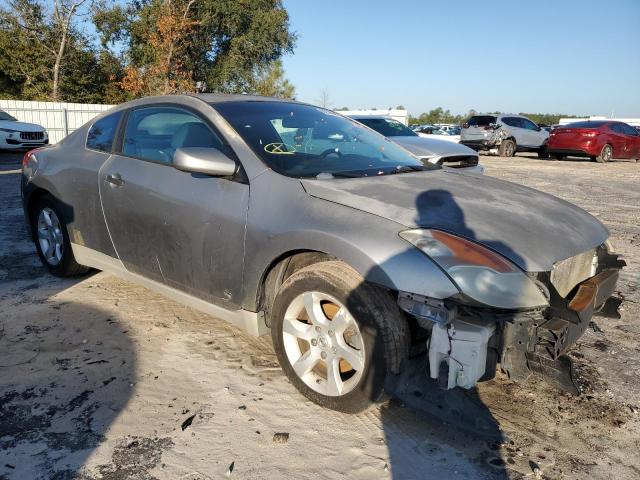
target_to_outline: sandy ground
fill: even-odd
[[[469,392],[435,393],[425,381],[405,382],[397,400],[359,415],[344,415],[319,408],[299,395],[281,374],[268,339],[254,339],[219,321],[101,272],[71,281],[50,277],[40,265],[24,230],[19,194],[18,155],[0,154],[0,479],[264,479],[285,478],[308,479],[341,478],[368,479],[492,478],[640,478],[640,396],[639,361],[640,307],[640,164],[621,162],[602,165],[583,161],[544,161],[524,154],[512,159],[481,157],[488,174],[544,190],[582,206],[609,226],[615,246],[629,261],[619,284],[623,316],[617,320],[597,318],[571,354],[584,392],[579,397],[561,393],[535,378],[520,386],[500,377]]]

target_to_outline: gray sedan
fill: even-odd
[[[281,367],[297,389],[319,405],[354,413],[384,399],[408,361],[410,349],[426,352],[429,362],[428,374],[446,388],[471,388],[479,381],[491,378],[498,366],[514,379],[525,379],[532,372],[551,368],[582,333],[592,317],[614,291],[622,261],[611,251],[606,228],[590,214],[553,196],[506,182],[422,162],[406,150],[359,123],[328,110],[296,102],[248,96],[199,95],[146,98],[119,105],[91,121],[54,146],[29,152],[23,161],[22,190],[24,208],[41,261],[56,276],[80,275],[92,268],[108,271],[223,319],[256,335],[270,332]]]

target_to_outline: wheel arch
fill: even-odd
[[[309,265],[326,261],[339,260],[352,268],[361,275],[364,280],[394,292],[405,291],[436,298],[446,298],[459,293],[458,289],[433,261],[416,248],[406,245],[405,241],[396,236],[388,238],[389,243],[383,244],[372,237],[363,240],[361,244],[353,240],[324,237],[322,242],[311,240],[321,235],[298,237],[295,233],[291,232],[287,241],[283,244],[276,241],[280,248],[269,247],[262,245],[260,258],[253,257],[245,264],[243,308],[253,311],[264,311],[275,295],[279,286],[294,272]]]
[[[25,198],[25,211],[28,213],[29,220],[33,214],[33,209],[36,204],[41,198],[52,195],[47,189],[39,187],[34,187]]]
[[[261,274],[256,293],[255,302],[256,310],[265,312],[265,320],[270,327],[269,312],[271,306],[279,288],[284,282],[288,278],[297,271],[308,266],[325,261],[338,260],[337,258],[325,252],[314,250],[295,249],[285,252],[273,259]]]

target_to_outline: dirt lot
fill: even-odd
[[[619,283],[622,319],[598,318],[571,354],[584,392],[576,397],[558,392],[535,378],[521,386],[500,377],[470,392],[433,393],[425,383],[405,384],[398,399],[381,408],[350,416],[323,410],[301,397],[281,374],[268,339],[254,339],[218,321],[101,272],[75,280],[59,280],[44,273],[24,230],[19,194],[18,156],[0,154],[0,469],[0,479],[207,479],[438,478],[640,478],[640,292],[640,164],[621,162],[601,165],[584,161],[546,161],[523,155],[510,159],[482,157],[487,174],[541,189],[584,207],[610,227],[614,244],[629,262]]]

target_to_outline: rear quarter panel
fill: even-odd
[[[114,257],[116,256],[104,219],[98,189],[98,169],[109,158],[109,154],[87,150],[85,144],[87,125],[71,134],[60,144],[36,152],[24,189],[28,195],[25,199],[28,203],[27,208],[31,205],[31,194],[37,189],[45,190],[61,204],[64,218],[71,241]]]

